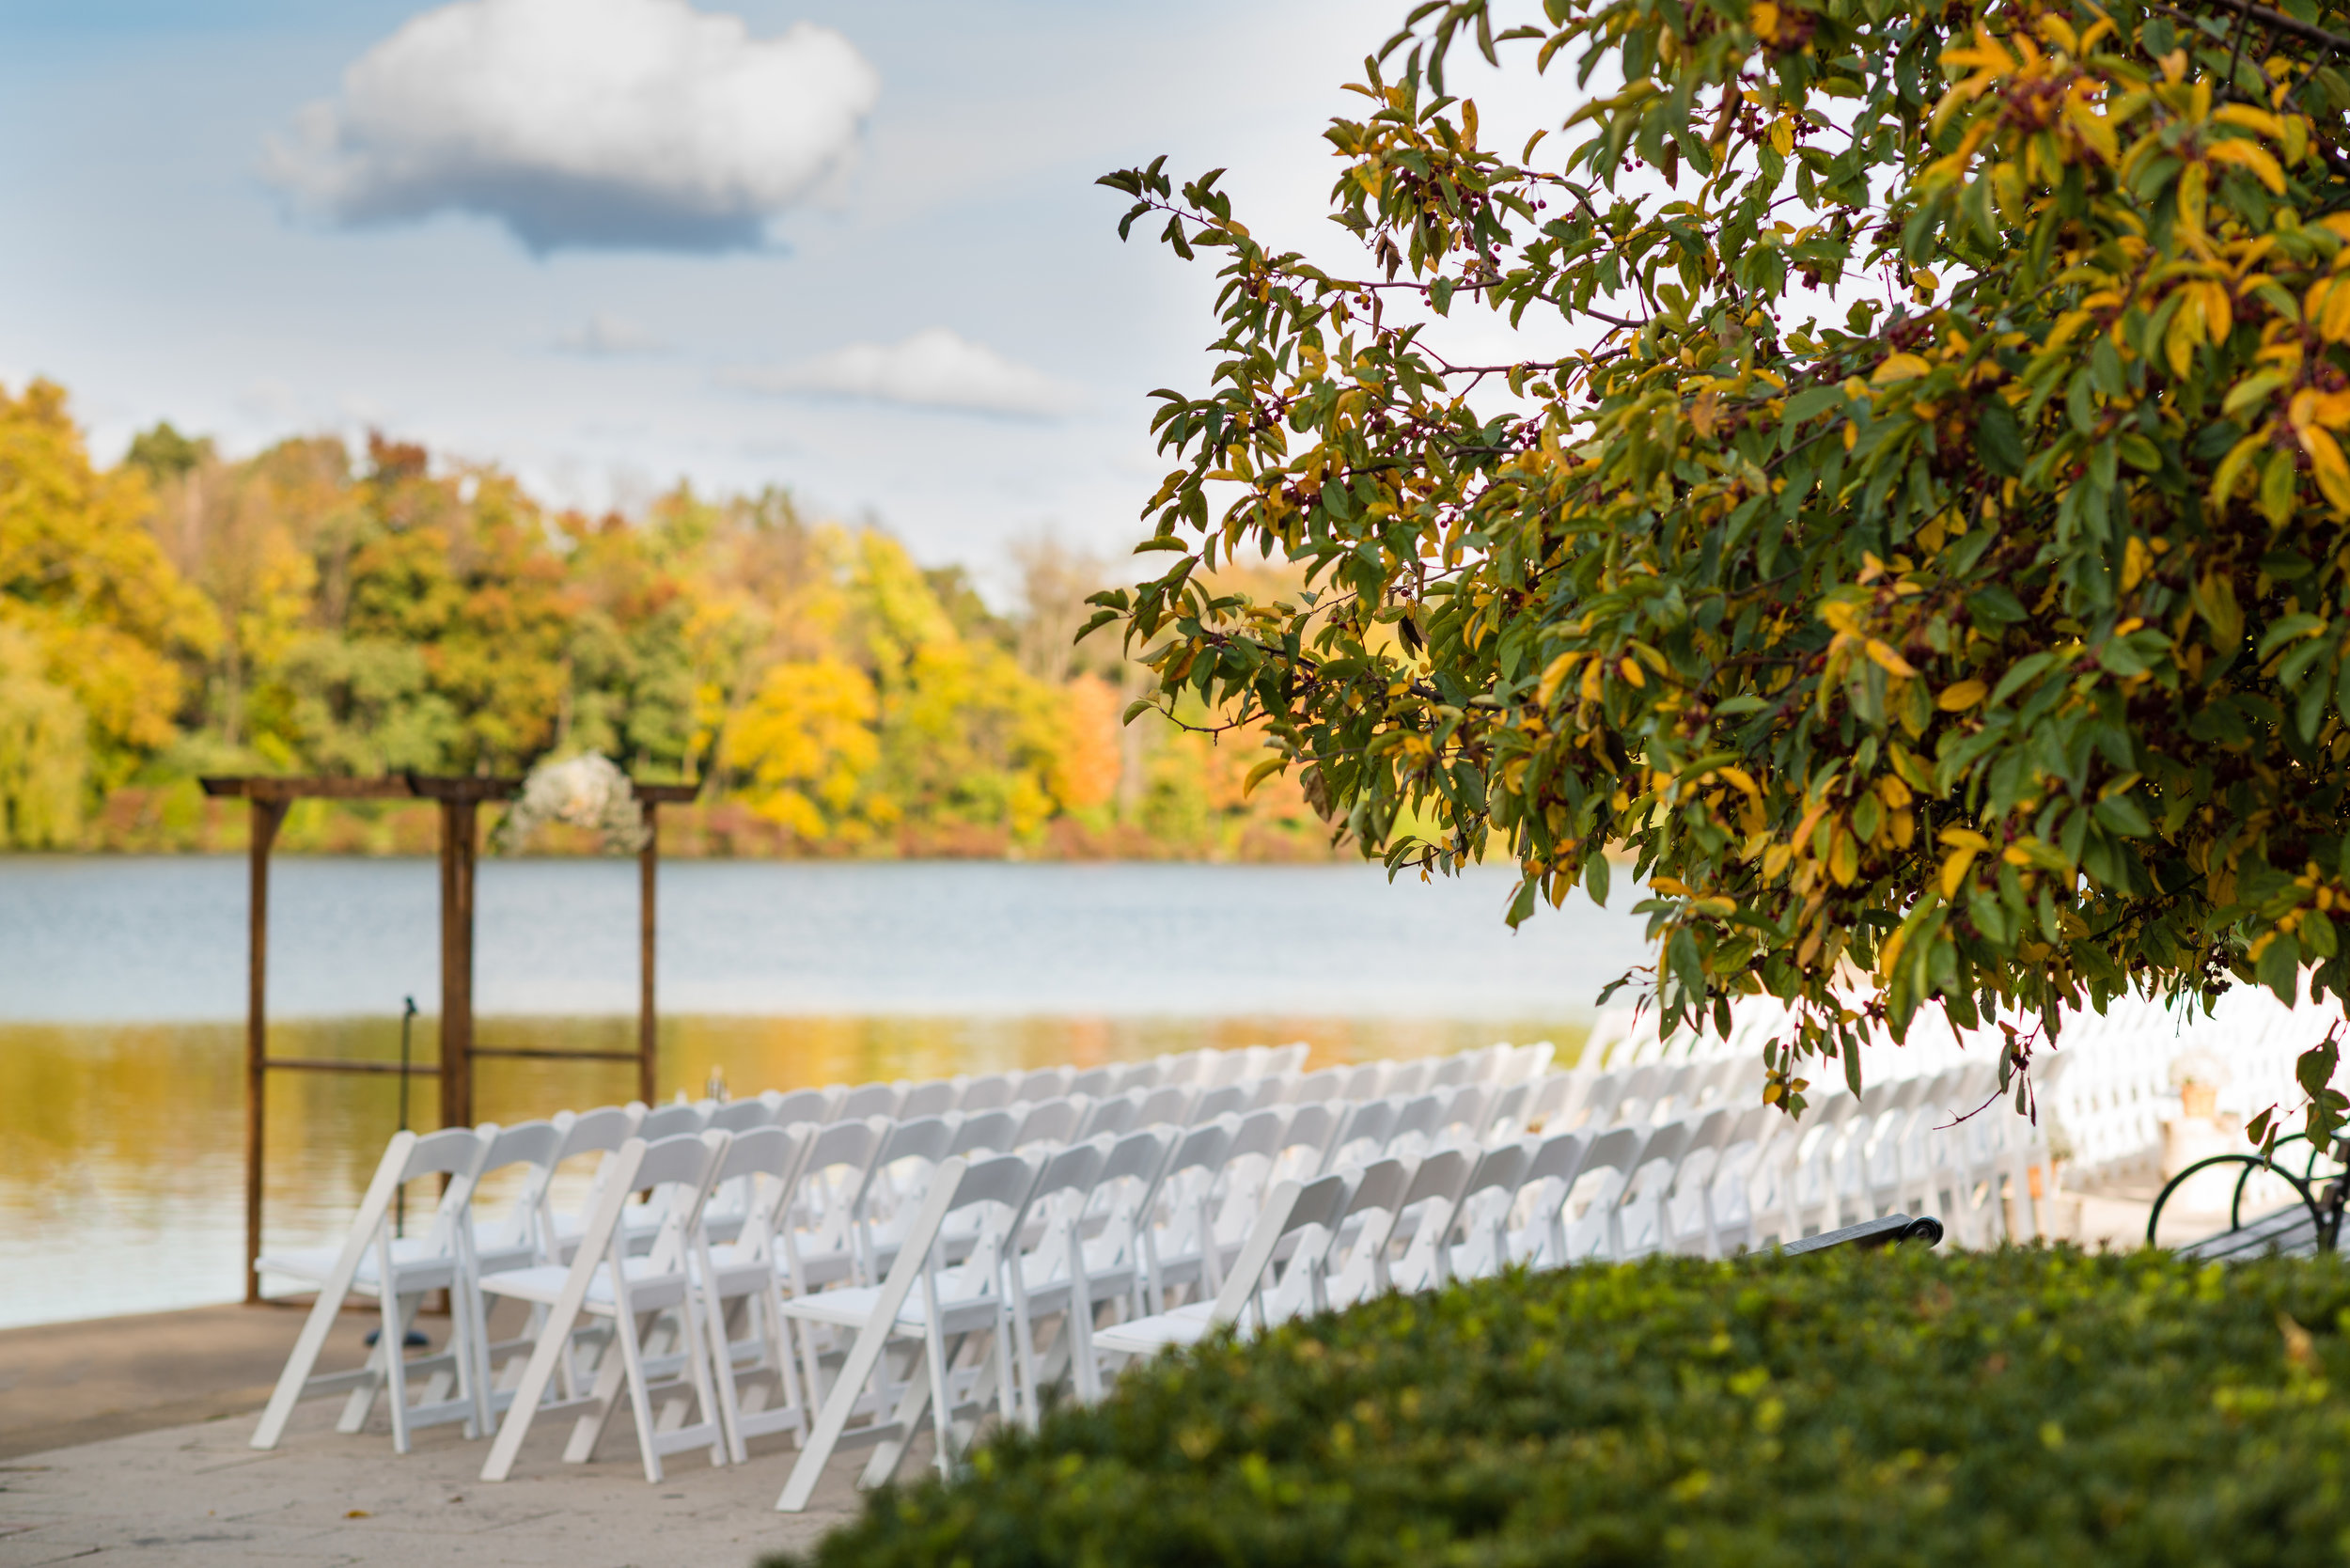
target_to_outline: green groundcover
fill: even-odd
[[[2088,1255],[2067,1248],[1950,1255],[1915,1248],[1716,1262],[1675,1259],[1512,1277],[1297,1323],[1248,1345],[1223,1339],[1129,1373],[1102,1406],[1052,1413],[1036,1437],[1013,1433],[979,1447],[964,1479],[885,1490],[803,1561],[837,1568],[908,1565],[1484,1564],[2341,1564],[2349,1559],[2350,1273],[2335,1259],[2201,1265],[2161,1254]]]

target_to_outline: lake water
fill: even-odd
[[[1501,922],[1511,880],[1501,873],[1389,885],[1378,868],[961,863],[814,864],[677,862],[661,869],[661,1093],[700,1092],[715,1069],[734,1091],[1133,1058],[1196,1045],[1308,1040],[1319,1063],[1547,1038],[1571,1050],[1601,987],[1644,958],[1636,919],[1577,901],[1511,933]],[[0,1326],[233,1299],[241,1291],[245,869],[242,858],[0,858]],[[437,1004],[437,874],[431,861],[285,858],[274,865],[271,929],[272,1051],[299,1057],[397,1058],[401,998]],[[630,1048],[637,967],[634,862],[501,859],[480,868],[476,969],[479,1043]],[[279,1073],[269,1086],[268,1244],[333,1240],[398,1120],[394,1078]],[[478,1064],[476,1114],[504,1122],[631,1097],[633,1066],[494,1060]],[[431,1125],[432,1080],[412,1090],[415,1124]],[[434,1049],[431,1017],[415,1029],[418,1060]]]

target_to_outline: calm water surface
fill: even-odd
[[[734,1090],[1137,1058],[1199,1044],[1309,1040],[1318,1062],[1445,1050],[1503,1039],[1577,1041],[1600,987],[1644,958],[1636,919],[1579,902],[1508,933],[1505,875],[1390,886],[1377,868],[920,863],[850,866],[690,862],[662,868],[662,1093],[702,1089],[715,1069]],[[0,859],[0,1326],[232,1299],[241,1289],[244,863],[233,858]],[[397,1057],[400,998],[437,1001],[436,871],[430,861],[284,859],[272,881],[272,1050],[288,1056]],[[610,861],[492,861],[480,870],[476,997],[481,1043],[629,1048],[636,986],[634,866]],[[269,1089],[268,1243],[333,1240],[398,1119],[396,1079],[281,1073]],[[478,1067],[477,1113],[504,1122],[630,1097],[634,1070],[623,1064],[487,1061]],[[431,1125],[431,1079],[413,1089],[414,1124]],[[417,1059],[432,1058],[431,1016],[415,1029]]]

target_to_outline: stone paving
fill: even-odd
[[[792,1516],[773,1512],[794,1455],[787,1436],[755,1443],[747,1465],[713,1467],[701,1451],[667,1457],[665,1483],[646,1483],[625,1415],[614,1421],[594,1462],[572,1466],[558,1457],[571,1423],[549,1421],[533,1432],[512,1480],[493,1485],[478,1479],[487,1442],[467,1442],[454,1425],[419,1432],[408,1457],[395,1456],[379,1409],[375,1431],[346,1436],[331,1431],[339,1400],[306,1403],[276,1451],[249,1449],[254,1413],[20,1456],[0,1465],[0,1568],[69,1562],[206,1568],[250,1564],[543,1568],[749,1568],[768,1553],[804,1549],[854,1512],[859,1454],[836,1457],[809,1512]],[[919,1447],[907,1456],[907,1477],[927,1456]]]

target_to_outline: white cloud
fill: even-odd
[[[723,378],[728,384],[753,391],[791,395],[861,399],[903,405],[1028,417],[1049,417],[1072,412],[1081,400],[1077,388],[944,327],[923,330],[895,344],[854,343],[801,364],[776,368],[733,371]]]
[[[535,254],[572,246],[722,250],[761,246],[770,218],[810,196],[851,160],[880,89],[878,74],[838,32],[803,23],[771,39],[754,39],[740,17],[698,12],[685,0],[463,0],[417,15],[347,69],[338,99],[304,107],[289,134],[268,141],[263,174],[297,209],[334,224],[357,227],[459,210],[498,218]]]
[[[661,353],[669,346],[645,327],[630,319],[602,311],[593,313],[585,323],[557,335],[553,345],[556,351],[589,357],[610,357]]]

